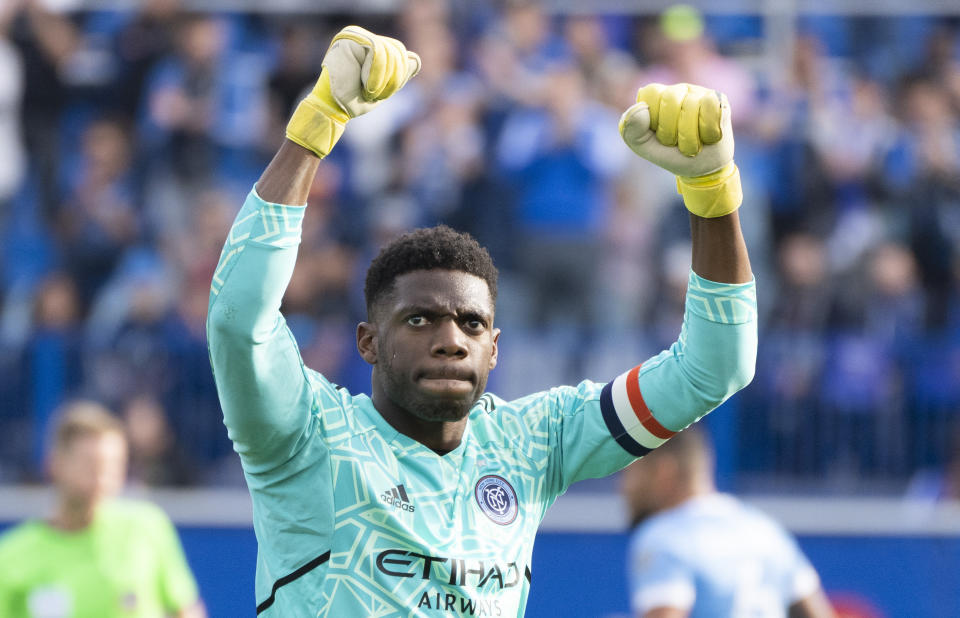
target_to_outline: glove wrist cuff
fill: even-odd
[[[714,218],[730,214],[740,207],[743,196],[739,170],[733,161],[718,170],[702,176],[693,177],[677,176],[677,185],[678,193],[682,195],[687,209],[695,215],[706,218]]]
[[[331,151],[343,133],[348,116],[340,109],[332,109],[331,105],[312,94],[299,103],[286,127],[286,137],[323,158]]]

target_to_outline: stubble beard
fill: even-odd
[[[431,422],[454,422],[459,421],[466,417],[479,397],[478,393],[482,393],[486,380],[484,376],[479,388],[475,389],[470,395],[459,399],[431,397],[418,391],[415,384],[407,380],[398,372],[394,371],[390,363],[386,363],[383,367],[387,397],[397,406],[412,416],[421,420]]]

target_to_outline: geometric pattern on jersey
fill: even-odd
[[[723,400],[705,400],[686,383],[680,363],[708,350],[710,366],[726,366],[756,335],[741,299],[747,286],[728,286],[730,299],[716,299],[713,284],[696,278],[695,308],[688,303],[681,339],[690,328],[692,348],[684,350],[683,340],[605,386],[587,381],[506,402],[486,393],[471,410],[461,445],[442,457],[391,428],[364,395],[352,395],[305,366],[279,308],[294,267],[304,208],[265,203],[253,190],[234,222],[211,285],[208,330],[211,360],[228,432],[240,457],[253,501],[255,531],[258,541],[256,599],[262,616],[353,616],[522,615],[530,586],[529,564],[536,530],[548,506],[576,480],[610,475]],[[481,506],[484,488],[494,492],[486,495],[488,513]],[[722,384],[718,391],[724,398],[734,391]],[[500,478],[489,488],[479,481]]]
[[[459,615],[522,615],[531,583],[529,569],[535,532],[548,506],[581,471],[586,458],[595,474],[610,474],[633,459],[611,439],[597,413],[600,385],[589,383],[507,404],[488,394],[474,407],[460,447],[442,457],[394,430],[381,418],[366,395],[352,397],[330,385],[321,375],[310,372],[310,381],[318,401],[314,438],[326,451],[335,507],[333,533],[329,538],[329,560],[317,566],[311,581],[319,580],[320,602],[311,608],[319,616],[385,616],[434,615],[453,612]],[[516,516],[509,524],[500,524],[484,513],[474,494],[479,482],[494,475],[506,480],[517,495]],[[592,409],[595,423],[568,427],[577,431],[585,444],[597,445],[591,453],[572,453],[571,443],[561,447],[556,412],[565,409],[572,418]],[[296,600],[300,593],[286,586],[276,591],[272,605],[278,616],[303,609],[282,603],[288,594]],[[560,456],[566,448],[569,459],[565,468]],[[313,546],[315,555],[328,548]]]
[[[755,321],[757,316],[756,289],[754,285],[718,283],[700,278],[691,271],[688,276],[688,285],[685,306],[694,314],[713,322],[725,324],[742,324]]]
[[[249,200],[232,226],[212,279],[211,292],[213,296],[218,295],[222,287],[227,273],[236,264],[236,259],[244,250],[248,240],[279,248],[298,246],[302,227],[303,209],[277,204],[263,203],[261,207],[251,207]]]

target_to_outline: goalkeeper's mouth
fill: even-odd
[[[440,395],[465,395],[473,392],[475,388],[475,375],[469,371],[464,371],[457,368],[441,368],[420,372],[416,377],[416,382],[423,390]]]

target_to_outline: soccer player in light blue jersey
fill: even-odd
[[[833,618],[833,612],[813,568],[787,531],[765,514],[715,490],[712,451],[700,428],[689,428],[645,458],[627,467],[621,474],[621,488],[635,526],[630,539],[628,562],[631,608],[638,618]]]
[[[736,211],[741,201],[729,107],[723,95],[688,84],[646,86],[621,119],[620,131],[629,148],[675,174],[691,216],[693,256],[684,322],[678,341],[669,349],[603,384],[586,381],[507,402],[485,391],[488,373],[496,366],[500,332],[494,322],[498,274],[487,252],[469,237],[443,227],[415,231],[385,246],[371,265],[366,279],[367,320],[356,327],[357,351],[372,366],[372,394],[350,393],[305,366],[278,307],[295,264],[307,194],[322,158],[333,148],[350,118],[368,112],[404,85],[420,68],[419,58],[399,42],[351,25],[334,37],[315,88],[298,106],[287,127],[286,140],[249,195],[232,228],[213,280],[207,325],[211,359],[228,432],[240,457],[253,501],[258,550],[256,586],[257,614],[276,617],[521,616],[531,583],[530,561],[535,532],[547,509],[574,481],[615,473],[713,409],[752,379],[756,350],[756,307],[754,285]]]

